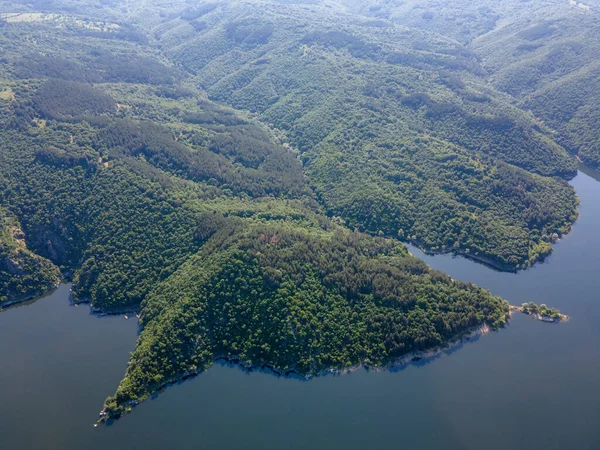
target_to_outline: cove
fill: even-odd
[[[342,376],[327,376],[306,382],[259,372],[247,373],[236,367],[218,364],[202,375],[173,387],[135,408],[134,412],[108,426],[92,427],[105,397],[113,392],[123,374],[138,332],[136,321],[117,317],[95,317],[86,306],[70,307],[68,284],[39,300],[0,312],[0,433],[2,449],[291,449],[448,449],[452,450],[509,449],[600,449],[600,307],[600,174],[582,168],[572,183],[581,199],[580,216],[571,233],[560,241],[546,262],[518,274],[497,272],[475,262],[450,255],[427,256],[412,246],[411,252],[454,278],[477,283],[515,304],[530,301],[556,306],[572,320],[558,325],[541,323],[518,313],[507,328],[451,350],[430,361],[423,361],[394,372],[369,372],[362,370]]]

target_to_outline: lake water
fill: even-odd
[[[4,450],[23,449],[247,449],[420,449],[475,450],[600,449],[600,181],[599,175],[584,168],[572,182],[581,199],[580,217],[571,234],[563,239],[547,262],[519,274],[500,273],[466,259],[449,256],[426,256],[413,247],[410,251],[454,278],[475,282],[517,305],[529,300],[557,307],[573,318],[565,324],[545,324],[517,314],[508,328],[485,336],[434,359],[394,372],[369,372],[362,370],[343,376],[329,376],[306,382],[262,373],[246,373],[236,367],[218,365],[193,380],[179,384],[134,409],[133,413],[109,426],[92,427],[105,397],[113,392],[123,374],[137,335],[137,321],[120,317],[93,317],[87,307],[70,307],[68,285],[35,302],[0,312],[0,448]]]

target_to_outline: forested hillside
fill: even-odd
[[[40,294],[66,276],[73,279],[73,298],[101,312],[140,311],[142,331],[122,384],[105,405],[108,416],[117,416],[167,383],[208,368],[218,356],[287,373],[311,375],[364,363],[381,367],[408,353],[440,346],[480,326],[502,327],[508,318],[508,303],[473,285],[453,281],[411,256],[399,240],[414,242],[429,252],[458,252],[506,271],[525,269],[550,254],[554,242],[569,231],[577,216],[577,197],[567,182],[576,172],[575,154],[592,166],[597,155],[593,81],[584,89],[584,78],[594,78],[594,50],[564,43],[559,24],[576,25],[566,14],[577,13],[594,28],[595,12],[562,4],[512,1],[461,8],[459,1],[388,2],[343,0],[190,2],[169,0],[0,2],[0,146],[0,303]],[[532,64],[549,71],[531,76]],[[550,73],[547,62],[557,60],[557,69]],[[538,19],[564,13],[565,19]],[[566,87],[572,82],[579,98]]]
[[[0,208],[0,307],[15,302],[36,297],[57,286],[60,280],[60,270],[48,260],[36,255],[27,248],[25,242],[25,236],[14,216],[8,215],[4,209]]]
[[[516,21],[476,40],[471,47],[484,58],[486,69],[492,73],[491,80],[496,87],[514,96],[524,109],[530,110],[554,131],[557,142],[588,165],[595,168],[600,167],[600,115],[598,107],[600,103],[600,67],[598,59],[600,48],[599,28],[600,18],[597,13],[567,6],[559,9],[552,16],[544,15]]]
[[[330,369],[346,369],[361,362],[376,366],[384,365],[396,356],[441,345],[466,330],[486,324],[496,328],[503,326],[507,318],[507,303],[472,285],[453,282],[449,277],[431,270],[422,262],[410,256],[402,245],[389,240],[375,239],[341,230],[332,233],[286,225],[255,224],[248,226],[240,220],[228,221],[221,216],[207,217],[207,222],[216,224],[213,235],[200,251],[144,300],[141,322],[144,327],[124,379],[114,397],[107,399],[105,412],[110,416],[118,415],[162,386],[179,378],[203,371],[212,365],[215,357],[222,357],[258,367],[265,365],[282,374],[293,372],[302,375],[315,375]]]
[[[575,172],[574,161],[552,139],[552,135],[531,115],[514,107],[509,98],[487,86],[479,60],[470,50],[451,39],[416,29],[408,29],[317,6],[256,4],[252,2],[237,2],[202,11],[202,20],[212,25],[198,31],[184,14],[156,26],[155,33],[171,58],[190,71],[211,98],[258,113],[264,122],[284,132],[291,145],[300,151],[307,177],[328,213],[342,218],[349,227],[410,240],[431,251],[458,251],[507,269],[525,268],[549,253],[553,235],[565,234],[576,215],[573,189],[556,177],[567,177]]]
[[[596,0],[571,2],[567,0],[531,1],[507,0],[500,2],[484,1],[466,2],[459,0],[409,0],[401,2],[388,2],[343,0],[350,10],[375,19],[435,32],[460,42],[479,59],[488,79],[494,87],[513,96],[522,109],[530,111],[550,128],[559,144],[578,157],[586,164],[596,168],[600,167],[600,116],[597,111],[598,97],[598,57],[600,46],[598,29],[600,25],[600,3]]]

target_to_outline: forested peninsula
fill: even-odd
[[[383,367],[411,353],[439,348],[479,328],[501,329],[510,317],[509,303],[474,285],[453,280],[410,255],[401,241],[411,242],[430,252],[456,252],[508,271],[523,270],[544,259],[577,218],[578,199],[568,181],[577,172],[575,156],[594,166],[598,139],[593,114],[584,115],[590,99],[574,99],[567,119],[558,117],[556,92],[571,100],[563,81],[593,68],[584,48],[566,42],[559,24],[575,28],[577,12],[565,4],[540,7],[514,0],[476,10],[452,0],[442,12],[434,0],[394,2],[340,0],[282,1],[242,0],[214,2],[174,0],[156,3],[58,0],[33,3],[0,0],[0,109],[0,306],[40,295],[67,277],[73,280],[73,300],[106,314],[136,311],[140,316],[140,335],[121,384],[105,403],[103,418],[117,417],[168,383],[208,369],[218,357],[306,377],[357,366]],[[527,72],[533,63],[551,55],[572,58],[536,85],[506,81]],[[497,33],[526,56],[510,65],[494,47]]]

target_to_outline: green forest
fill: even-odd
[[[9,304],[42,295],[49,290],[58,286],[61,279],[61,274],[58,268],[50,261],[39,256],[27,249],[24,241],[25,237],[16,218],[0,208],[0,308]]]
[[[260,224],[248,226],[241,221],[210,215],[205,221],[216,225],[214,233],[199,252],[191,258],[144,300],[141,322],[143,329],[125,377],[114,397],[107,399],[105,412],[110,416],[119,415],[130,406],[146,398],[157,389],[184,374],[189,375],[210,368],[216,356],[237,360],[253,366],[267,366],[280,373],[315,375],[332,368],[342,370],[360,363],[381,366],[410,351],[418,351],[442,345],[466,330],[487,324],[497,329],[506,323],[508,306],[506,302],[471,284],[454,282],[447,276],[429,269],[424,263],[409,255],[404,247],[397,242],[344,231],[328,232],[318,229],[308,231],[288,224]]]
[[[140,335],[122,383],[105,403],[104,418],[118,417],[161,387],[209,368],[218,357],[287,374],[311,376],[361,365],[384,367],[411,353],[442,347],[479,328],[502,329],[509,317],[509,303],[478,287],[453,280],[410,255],[402,242],[409,242],[432,254],[453,252],[505,271],[525,270],[551,254],[553,244],[570,231],[578,215],[578,199],[568,182],[577,172],[577,158],[593,168],[600,165],[596,47],[596,13],[564,4],[508,1],[476,7],[456,0],[391,2],[343,0],[236,0],[217,2],[171,0],[140,6],[140,0],[110,0],[30,2],[0,0],[0,131],[0,306],[41,295],[63,280],[72,280],[73,302],[89,303],[95,313],[140,313]]]

